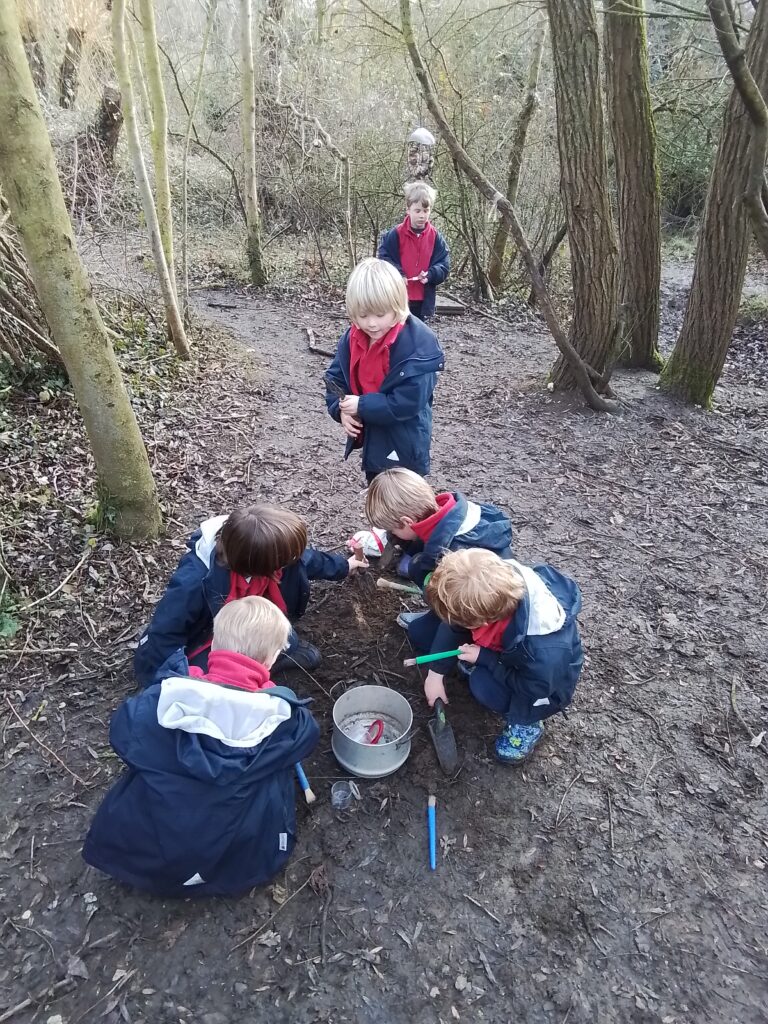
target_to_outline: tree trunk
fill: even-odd
[[[627,366],[659,370],[663,364],[657,348],[659,321],[659,295],[661,264],[660,241],[660,191],[655,129],[651,105],[645,11],[645,0],[606,0],[604,7],[606,90],[614,152],[618,195],[619,255],[619,300],[628,328],[626,337],[621,340],[622,349],[621,360]]]
[[[156,491],[143,441],[107,334],[95,304],[90,284],[79,257],[58,178],[56,163],[25,56],[20,30],[11,4],[0,4],[0,176],[15,225],[19,231],[39,300],[65,363],[93,450],[105,518],[114,517],[114,530],[121,536],[155,536],[161,522]]]
[[[738,89],[734,87],[725,110],[721,135],[710,181],[696,252],[692,284],[682,328],[674,350],[660,378],[662,388],[694,404],[709,408],[716,383],[721,375],[738,313],[750,242],[749,214],[742,200],[748,182],[751,126]],[[746,47],[746,58],[758,87],[764,94],[768,88],[768,2],[760,2],[753,19]]]
[[[537,88],[546,32],[546,25],[542,22],[538,27],[529,64],[526,91],[513,133],[508,166],[506,197],[513,206],[516,202],[523,155],[528,128],[538,105]],[[500,291],[502,279],[505,252],[509,235],[509,230],[504,220],[500,218],[491,247],[487,276],[488,282],[496,295]]]
[[[159,222],[150,186],[138,131],[135,102],[126,46],[125,23],[125,0],[113,0],[112,13],[112,29],[115,67],[123,99],[123,109],[127,138],[137,184],[139,190],[166,312],[166,318],[169,332],[177,353],[183,358],[189,358],[189,347],[180,314],[163,247]]]
[[[156,205],[162,243],[171,283],[175,292],[175,274],[172,207],[169,178],[167,150],[168,115],[159,57],[154,10],[154,0],[138,0],[141,19],[148,89],[152,112],[151,144],[154,164]]]
[[[256,114],[255,81],[252,38],[252,15],[251,0],[240,0],[241,18],[241,75],[242,93],[241,126],[245,168],[247,228],[247,255],[252,281],[255,286],[262,287],[268,282],[263,258],[261,234],[261,219],[258,200],[256,165]]]
[[[617,285],[617,251],[612,219],[601,101],[598,34],[593,0],[547,0],[553,55],[558,138],[561,172],[561,186],[568,230],[573,296],[573,316],[570,329],[570,340],[577,353],[600,375],[608,365],[615,336]],[[556,387],[574,387],[575,380],[567,361],[560,356],[552,370],[552,380]]]
[[[38,38],[37,30],[29,19],[23,22],[22,32],[23,44],[34,83],[38,91],[45,93],[47,86],[47,75],[42,48]]]
[[[80,29],[73,27],[68,27],[65,50],[60,70],[59,79],[59,104],[62,108],[71,109],[75,103],[79,82],[79,71],[85,32]]]

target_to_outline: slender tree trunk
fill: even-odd
[[[662,365],[658,347],[661,258],[660,239],[660,191],[655,128],[651,104],[644,0],[606,0],[604,7],[606,90],[614,153],[618,194],[619,256],[619,300],[627,325],[627,336],[623,339],[621,361],[628,366],[660,370]]]
[[[47,86],[47,74],[41,45],[38,36],[38,31],[31,19],[25,19],[22,23],[22,37],[27,59],[35,86],[41,93],[45,93]]]
[[[263,287],[268,280],[263,257],[261,234],[261,219],[258,200],[256,164],[256,114],[255,81],[252,36],[252,0],[240,0],[241,20],[241,73],[242,95],[241,126],[245,163],[247,230],[247,255],[253,285]]]
[[[189,358],[189,348],[178,306],[163,247],[159,223],[145,164],[137,125],[135,101],[126,47],[125,24],[125,0],[112,0],[112,30],[115,66],[122,96],[127,138],[137,184],[141,199],[164,303],[169,332],[177,353],[183,358]]]
[[[524,260],[545,321],[562,356],[570,365],[577,384],[590,407],[597,411],[615,412],[619,407],[598,394],[595,384],[604,390],[608,390],[608,378],[603,378],[580,357],[562,329],[547,289],[513,206],[495,187],[462,146],[448,121],[432,86],[428,72],[414,35],[411,17],[410,0],[399,0],[399,6],[403,38],[426,104],[449,151],[468,179],[508,223],[511,235]]]
[[[692,284],[682,328],[674,350],[663,371],[660,380],[662,388],[694,404],[710,408],[715,386],[722,372],[738,313],[750,242],[749,218],[743,199],[749,176],[751,124],[738,91],[734,86],[725,110],[721,135],[710,181],[696,252]],[[746,59],[759,89],[765,94],[768,89],[768,2],[762,1],[755,12],[746,46]]]
[[[114,516],[115,531],[122,536],[155,536],[159,530],[160,518],[155,487],[146,452],[110,341],[97,309],[89,281],[80,260],[57,174],[57,167],[27,62],[13,5],[0,2],[0,178],[15,224],[19,231],[39,300],[67,369],[93,450],[104,514]]]
[[[208,13],[202,42],[197,75],[191,104],[189,110],[184,140],[182,162],[182,277],[183,289],[182,310],[184,322],[188,323],[189,313],[188,238],[188,159],[195,114],[199,100],[208,47],[217,8],[218,0],[209,0]]]
[[[75,104],[79,83],[79,71],[85,32],[80,29],[70,26],[67,31],[65,50],[59,74],[59,104],[62,108],[71,109]]]
[[[519,181],[524,149],[528,128],[538,106],[537,88],[547,26],[543,22],[538,25],[528,69],[527,84],[522,106],[513,132],[508,167],[506,197],[512,205],[516,204]],[[488,282],[495,293],[500,292],[505,253],[509,235],[509,230],[504,220],[500,219],[492,242],[487,275]]]
[[[154,129],[154,122],[151,103],[147,86],[142,55],[137,43],[131,23],[127,21],[125,25],[129,48],[132,75],[138,84],[142,103],[142,113],[146,124],[151,133]]]
[[[154,164],[156,203],[162,243],[171,282],[175,291],[175,267],[173,233],[173,219],[167,153],[168,114],[160,63],[155,21],[154,0],[138,0],[141,19],[148,89],[152,112],[151,144]]]
[[[555,77],[555,89],[562,192],[568,229],[573,295],[573,316],[570,329],[570,341],[581,357],[601,375],[609,363],[614,340],[617,309],[617,251],[610,204],[610,193],[604,135],[599,65],[599,40],[593,0],[547,0]],[[575,381],[567,361],[560,357],[553,368],[552,380],[556,387],[574,387]]]

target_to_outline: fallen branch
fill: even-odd
[[[306,326],[305,330],[307,334],[308,342],[308,346],[311,352],[330,358],[335,357],[335,352],[330,351],[317,345],[314,332],[312,328]]]
[[[13,714],[21,725],[30,736],[38,745],[55,759],[74,780],[84,787],[86,787],[86,783],[76,773],[71,770],[59,756],[59,755],[39,739],[36,735],[23,720],[17,710],[8,697],[6,697],[6,703]]]
[[[48,600],[60,592],[69,581],[79,570],[92,553],[92,548],[88,547],[80,560],[74,568],[61,582],[54,590],[47,594],[24,606],[22,610],[26,612],[38,605]]]
[[[257,929],[230,949],[228,955],[255,939],[270,926],[284,908],[313,880],[313,872],[303,884],[282,903],[278,909]]]

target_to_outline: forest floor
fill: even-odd
[[[168,1024],[452,1022],[754,1024],[768,1020],[768,736],[768,363],[765,322],[737,336],[712,414],[675,405],[657,391],[653,374],[616,374],[623,414],[596,416],[575,396],[553,396],[543,386],[554,348],[535,319],[505,325],[474,313],[435,322],[448,362],[436,394],[432,482],[507,507],[515,524],[517,556],[526,561],[548,560],[580,581],[586,666],[569,718],[548,723],[546,738],[524,769],[504,769],[491,758],[499,723],[452,680],[450,710],[464,764],[455,780],[441,776],[425,729],[417,729],[409,761],[390,779],[360,783],[361,799],[347,816],[332,812],[328,788],[341,774],[330,750],[331,686],[354,680],[376,681],[405,693],[422,728],[428,716],[416,670],[403,670],[404,635],[393,622],[401,601],[375,588],[373,574],[316,587],[300,630],[325,656],[314,679],[294,674],[291,684],[314,700],[323,739],[305,766],[319,801],[299,808],[300,839],[292,863],[273,886],[233,900],[171,902],[149,898],[113,883],[83,864],[79,850],[92,813],[120,767],[108,746],[107,721],[131,689],[131,650],[191,531],[201,519],[257,497],[282,502],[308,519],[313,544],[337,549],[362,522],[363,479],[353,459],[343,464],[341,431],[324,413],[320,378],[327,359],[308,351],[306,327],[329,349],[343,326],[341,299],[313,289],[262,298],[233,288],[195,292],[198,360],[186,367],[157,352],[148,313],[126,303],[122,313],[149,339],[121,354],[162,494],[168,536],[157,543],[118,544],[88,527],[93,469],[68,390],[52,382],[31,382],[2,393],[2,556],[21,612],[6,600],[2,658],[0,880],[4,909],[0,925],[0,1022]],[[425,812],[429,793],[437,794],[440,847],[437,872],[427,870]],[[679,283],[668,279],[664,295],[668,338],[684,305]]]

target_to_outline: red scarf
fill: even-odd
[[[372,344],[369,337],[363,330],[353,324],[350,331],[350,370],[349,377],[352,394],[361,395],[378,392],[390,369],[390,350],[405,324],[397,323],[382,338]]]
[[[406,279],[407,293],[409,301],[422,301],[425,293],[425,285],[419,281],[407,280],[413,277],[417,277],[422,270],[428,272],[437,236],[437,232],[431,223],[427,222],[425,228],[420,232],[413,231],[408,214],[397,228],[400,252],[400,262],[403,275]]]
[[[278,607],[284,614],[288,611],[279,586],[282,575],[282,568],[269,576],[254,576],[247,578],[234,572],[230,572],[231,583],[229,593],[224,603],[239,599],[248,596],[262,596]]]
[[[221,649],[211,651],[208,661],[208,670],[205,674],[200,668],[192,665],[189,669],[189,676],[196,678],[201,678],[207,681],[234,687],[251,692],[255,692],[275,686],[270,678],[269,669],[263,664],[240,653]]]
[[[506,619],[486,624],[472,630],[472,636],[473,642],[481,647],[490,649],[494,651],[499,652],[503,650],[502,635],[511,621],[511,617]]]
[[[411,528],[420,540],[425,543],[428,541],[435,527],[442,519],[457,503],[456,499],[451,492],[447,492],[436,495],[436,502],[438,506],[438,511],[421,521],[416,523],[412,524]]]

